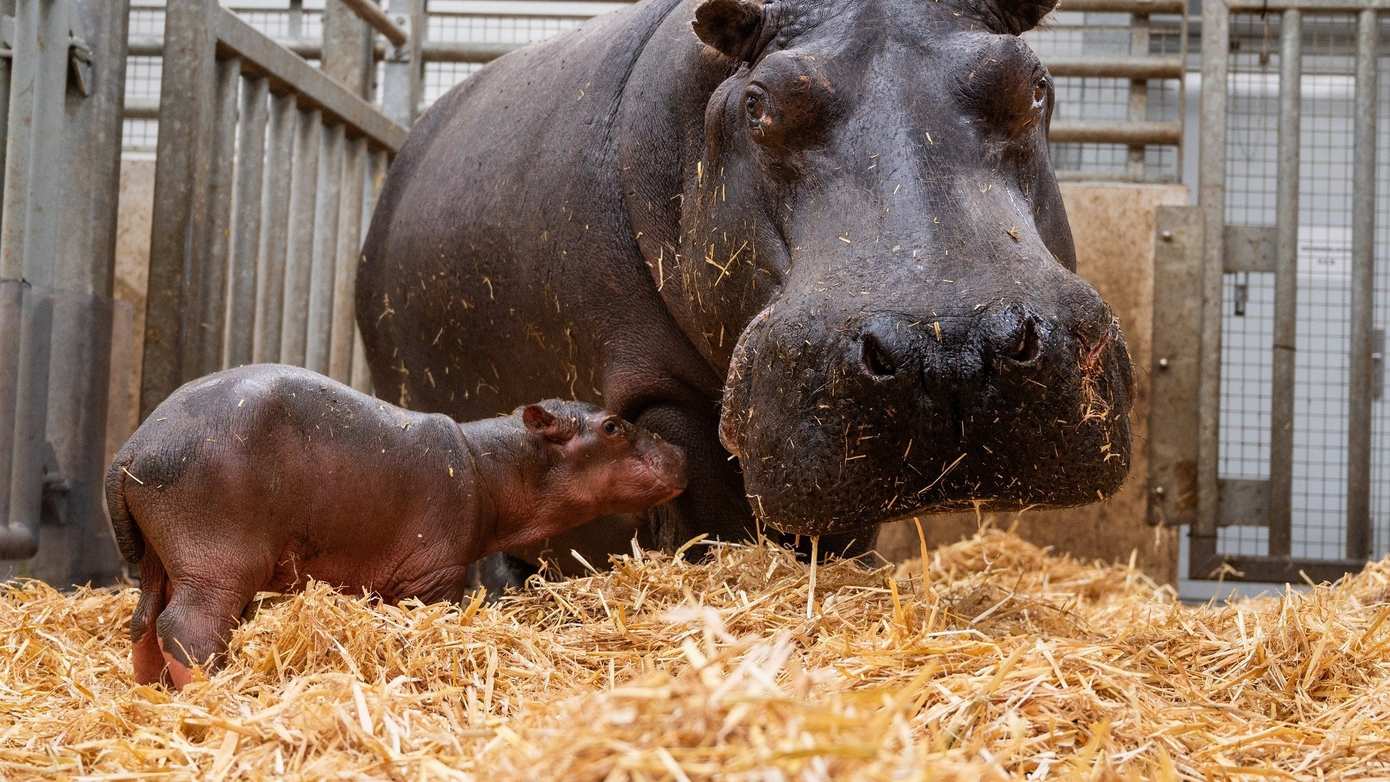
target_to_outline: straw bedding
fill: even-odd
[[[926,564],[876,569],[848,562],[819,567],[811,596],[809,569],[772,546],[713,547],[710,561],[698,565],[647,552],[617,560],[612,572],[538,587],[495,604],[380,606],[315,585],[304,594],[264,608],[234,635],[229,667],[179,693],[132,685],[125,625],[136,600],[132,589],[59,592],[30,581],[0,590],[0,778],[358,778],[520,780],[762,780],[1359,778],[1390,773],[1390,561],[1331,587],[1224,605],[1190,608],[1131,568],[1087,565],[1046,553],[1002,531],[986,531],[973,539],[931,552]]]

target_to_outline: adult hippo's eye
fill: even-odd
[[[750,122],[756,126],[761,126],[767,116],[767,97],[763,91],[755,87],[751,87],[745,94],[745,113]]]
[[[605,434],[612,436],[617,435],[621,430],[621,425],[614,419],[611,418],[604,421],[602,428]]]
[[[1040,77],[1035,82],[1032,98],[1032,104],[1034,109],[1042,109],[1046,102],[1049,94],[1049,85],[1046,77]]]

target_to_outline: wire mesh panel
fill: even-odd
[[[1390,461],[1387,457],[1387,405],[1377,394],[1371,421],[1351,420],[1351,343],[1353,316],[1353,203],[1375,197],[1377,216],[1374,327],[1383,331],[1390,308],[1390,161],[1390,139],[1384,129],[1390,128],[1390,58],[1379,56],[1377,194],[1354,192],[1357,15],[1351,14],[1308,14],[1302,18],[1302,55],[1300,112],[1296,322],[1290,553],[1295,559],[1329,560],[1344,557],[1348,549],[1348,442],[1354,427],[1373,427],[1371,557],[1390,554]],[[1226,222],[1232,226],[1274,229],[1279,225],[1280,21],[1278,14],[1232,16],[1228,82]],[[1223,288],[1219,472],[1224,481],[1269,481],[1271,468],[1273,361],[1276,323],[1273,269],[1231,271],[1229,258]],[[1265,526],[1239,525],[1219,530],[1218,550],[1224,555],[1262,555],[1268,551],[1269,531]],[[1390,20],[1380,19],[1382,41],[1390,43]],[[1373,367],[1376,385],[1384,385],[1384,362]]]

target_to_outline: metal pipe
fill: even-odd
[[[1249,13],[1282,12],[1290,10],[1301,10],[1308,13],[1359,13],[1370,10],[1390,11],[1390,0],[1225,0],[1230,13]],[[1068,7],[1073,7],[1069,2]]]
[[[293,155],[293,178],[290,201],[289,233],[284,284],[283,319],[280,362],[303,367],[306,359],[309,292],[312,280],[312,266],[320,150],[323,122],[318,112],[300,110]]]
[[[273,41],[279,46],[307,60],[321,60],[323,56],[323,44],[320,39],[297,38],[277,38]],[[161,35],[131,35],[130,40],[129,56],[162,57],[164,52],[164,41]],[[373,42],[371,49],[373,59],[379,61],[385,59],[388,49],[379,42]]]
[[[1130,146],[1150,144],[1157,145],[1176,145],[1181,143],[1182,127],[1176,122],[1053,122],[1048,139],[1054,143],[1110,143]]]
[[[385,67],[382,97],[383,110],[387,117],[403,127],[410,127],[413,123],[422,100],[423,70],[423,48],[427,43],[427,17],[424,0],[390,0],[391,12],[409,24],[411,32],[409,46],[398,46],[388,60]]]
[[[0,559],[28,559],[37,551],[43,486],[43,466],[46,432],[52,305],[61,216],[55,206],[61,198],[60,177],[53,175],[62,163],[62,131],[67,66],[67,47],[47,44],[68,38],[67,8],[45,0],[19,0],[14,19],[12,94],[7,142],[3,219],[0,229],[0,279],[19,289],[18,302],[12,289],[1,306],[17,307],[19,328],[3,336],[11,345],[4,362],[14,385],[0,396],[13,396],[14,404],[0,414],[10,420],[8,428],[0,429],[0,468],[5,468],[0,487]]]
[[[231,250],[232,210],[235,187],[235,167],[241,66],[239,60],[232,58],[217,62],[217,79],[213,116],[213,137],[208,184],[207,242],[202,248],[194,248],[194,260],[204,267],[199,298],[202,305],[197,324],[200,357],[196,369],[185,369],[186,374],[196,377],[223,369],[224,339],[227,326],[227,283]]]
[[[1291,555],[1294,404],[1295,392],[1297,313],[1301,108],[1302,18],[1298,9],[1283,13],[1280,60],[1280,108],[1278,178],[1276,213],[1277,247],[1271,413],[1269,555],[1278,557]]]
[[[404,47],[410,38],[408,32],[402,28],[376,4],[370,0],[338,0],[345,6],[352,10],[357,16],[382,35],[396,47]]]
[[[1173,14],[1185,13],[1186,3],[1182,0],[1066,0],[1061,10],[1069,12],[1104,12],[1154,14],[1168,13]]]
[[[268,83],[264,78],[248,79],[242,85],[234,206],[231,284],[226,341],[228,367],[251,363],[254,358],[255,315],[258,284],[257,266],[262,224],[262,200],[268,119]]]
[[[322,374],[328,374],[334,294],[343,164],[344,129],[340,124],[323,127],[317,179],[310,284],[307,310],[305,367]]]
[[[1194,570],[1206,570],[1208,558],[1216,554],[1216,539],[1220,505],[1218,476],[1221,366],[1221,329],[1223,282],[1226,180],[1226,118],[1228,82],[1229,14],[1226,2],[1207,2],[1202,5],[1203,30],[1199,194],[1203,215],[1202,291],[1199,387],[1198,476],[1198,519],[1192,534],[1192,564]]]
[[[284,293],[292,186],[293,152],[300,114],[295,107],[293,95],[278,95],[271,98],[271,111],[266,159],[266,179],[261,202],[261,230],[257,253],[257,270],[254,361],[258,363],[280,362],[284,311]]]
[[[1378,13],[1368,8],[1359,14],[1355,112],[1352,235],[1351,321],[1347,506],[1348,519],[1347,556],[1353,559],[1369,558],[1371,547],[1372,390],[1375,277],[1376,136],[1378,87],[1377,78]]]

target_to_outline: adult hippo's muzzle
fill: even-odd
[[[736,346],[726,389],[719,437],[739,459],[754,512],[778,530],[807,534],[840,532],[907,515],[966,509],[1006,510],[1037,506],[1074,506],[1102,499],[1120,486],[1129,470],[1131,365],[1117,321],[1092,287],[1054,263],[1046,285],[1027,286],[1016,295],[982,295],[944,280],[935,288],[941,303],[925,306],[870,291],[847,297],[843,286],[823,286],[804,295],[784,296],[759,313]]]

